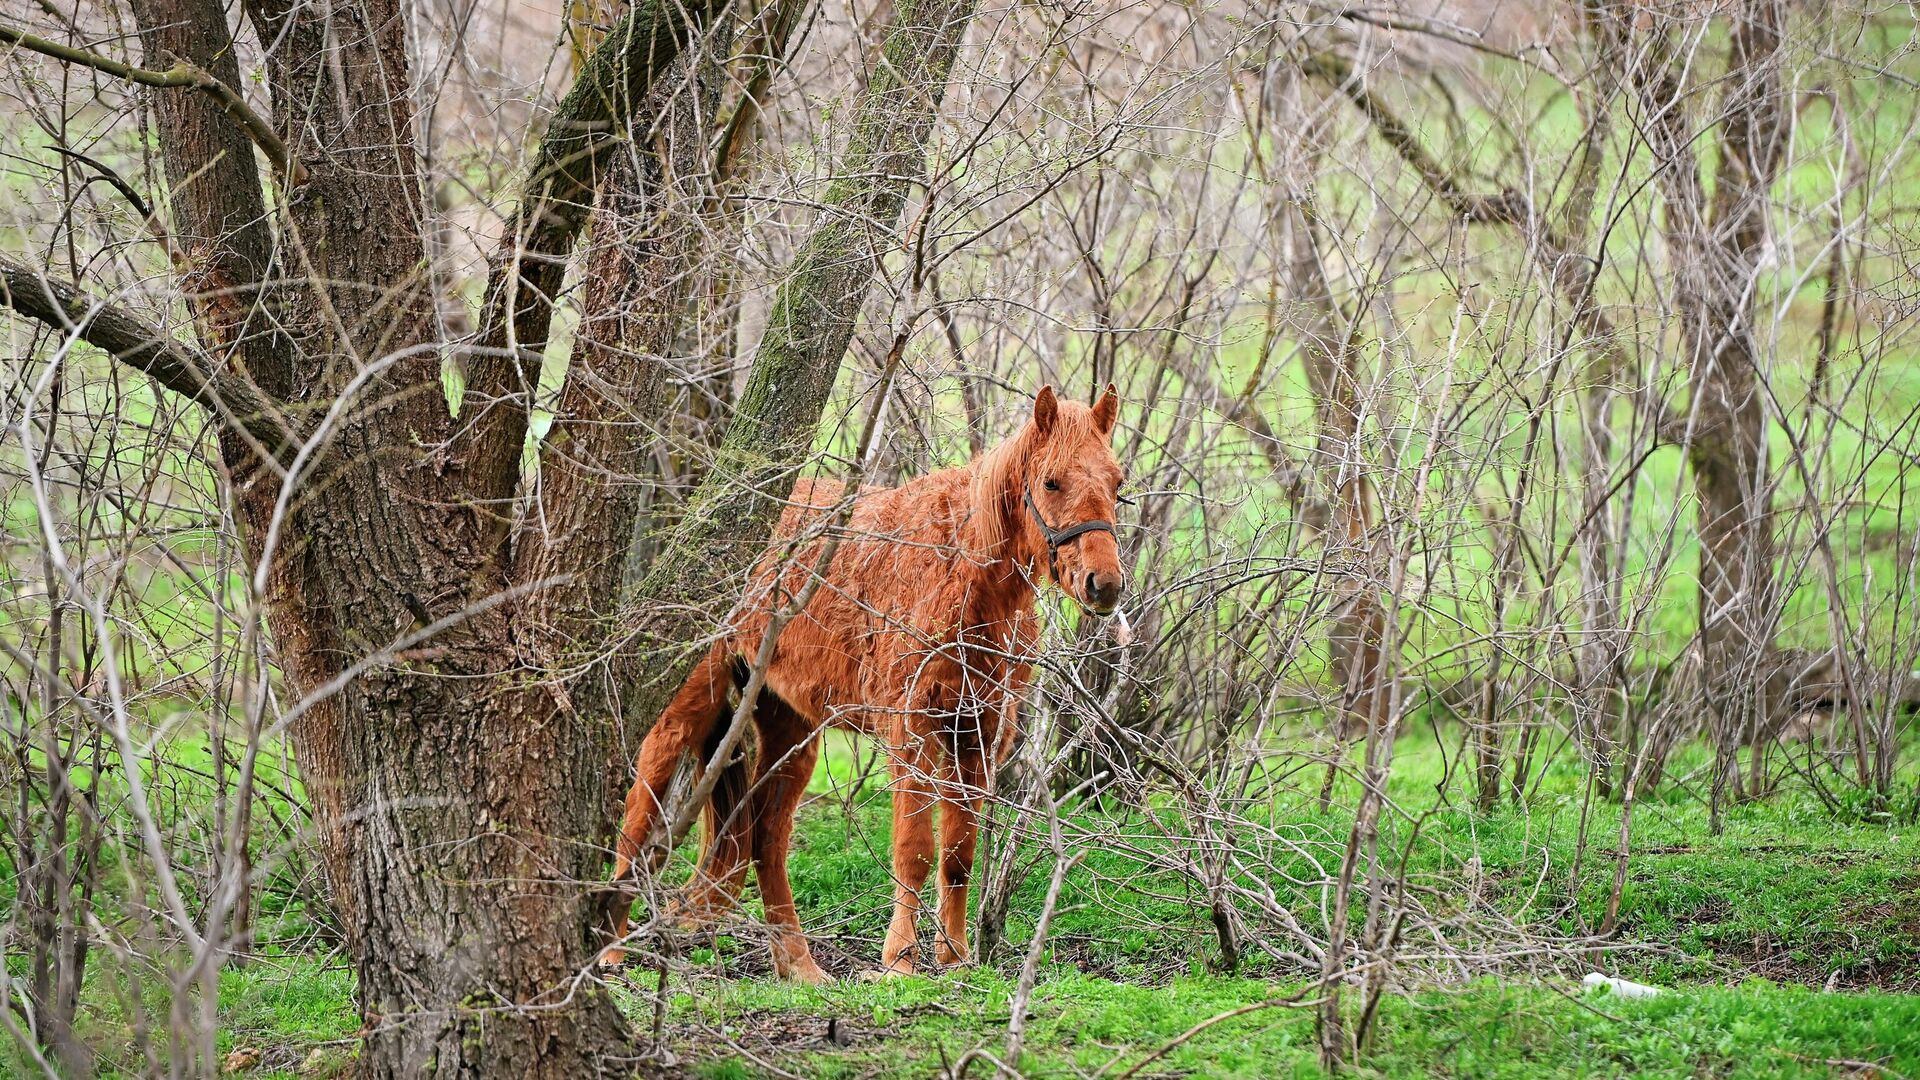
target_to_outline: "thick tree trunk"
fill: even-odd
[[[361,1076],[584,1076],[631,1070],[624,1025],[592,974],[595,883],[601,874],[605,774],[580,763],[608,760],[614,728],[604,712],[577,712],[535,629],[587,617],[603,600],[573,589],[545,599],[539,577],[517,586],[498,556],[505,507],[470,498],[469,477],[432,452],[458,434],[440,391],[441,348],[429,308],[403,11],[389,2],[326,10],[259,0],[249,11],[264,37],[280,43],[268,60],[276,123],[307,179],[285,195],[282,265],[303,294],[279,313],[299,362],[275,368],[253,359],[264,350],[242,331],[249,317],[209,304],[199,323],[209,353],[314,413],[347,399],[307,472],[292,476],[232,438],[223,441],[253,559],[269,566],[264,600],[292,698],[313,697],[291,729],[335,903],[356,962],[366,1034],[359,1064]],[[190,171],[237,158],[253,176],[251,149],[183,95],[159,111],[189,275],[208,267],[209,287],[245,287],[243,274],[264,275],[258,192],[215,170],[213,182]],[[170,8],[199,0],[151,0],[149,47],[183,51],[219,74],[234,67],[219,12]]]
[[[88,339],[214,411],[235,499],[295,714],[288,720],[333,897],[356,963],[365,1032],[359,1075],[581,1077],[633,1070],[624,1024],[594,977],[606,824],[606,762],[614,742],[612,680],[578,681],[582,651],[610,630],[631,494],[616,483],[657,418],[657,373],[641,350],[671,325],[685,234],[645,235],[593,296],[655,312],[604,340],[589,330],[549,455],[541,508],[560,534],[513,533],[525,405],[522,363],[545,334],[546,277],[568,254],[644,93],[709,9],[644,4],[593,58],[535,159],[534,182],[512,240],[537,258],[500,257],[483,334],[481,393],[462,417],[446,409],[428,281],[404,10],[393,0],[343,7],[248,0],[247,15],[267,42],[274,125],[302,179],[274,200],[280,248],[272,248],[251,148],[201,98],[183,94],[155,109],[171,182],[181,268],[196,301],[198,354],[113,308],[91,312],[80,289],[0,264],[0,302],[58,327],[79,320]],[[718,567],[745,571],[809,447],[851,330],[923,155],[972,1],[906,6],[857,112],[849,148],[817,229],[797,258],[700,513],[667,546],[680,555],[733,545]],[[148,50],[181,55],[233,86],[240,81],[221,11],[200,0],[140,0]],[[274,278],[273,333],[247,299]],[[662,596],[688,565],[683,557],[654,579]]]
[[[379,450],[417,445],[386,426],[392,420],[436,431],[423,406],[378,409],[341,435],[338,460],[376,463],[328,481],[330,513],[299,531],[306,547],[329,565],[326,606],[353,656],[420,621],[458,619],[397,664],[367,671],[347,684],[339,703],[338,763],[315,755],[315,767],[342,779],[348,899],[370,1035],[361,1063],[368,1075],[458,1074],[573,1077],[617,1069],[626,1046],[619,1018],[592,978],[602,848],[605,773],[581,764],[608,760],[616,725],[601,692],[563,679],[610,603],[627,492],[609,500],[594,495],[640,445],[656,384],[647,361],[594,344],[591,333],[568,404],[582,413],[548,449],[545,497],[567,531],[567,542],[550,551],[527,528],[507,567],[497,558],[499,525],[465,509],[430,455]],[[871,276],[872,225],[897,221],[910,176],[916,175],[966,13],[953,4],[932,4],[889,37],[892,80],[876,79],[856,117],[854,141],[822,225],[802,251],[775,307],[778,312],[724,447],[715,480],[727,486],[677,531],[669,553],[717,545],[757,553],[754,510],[780,504],[770,484],[804,458]],[[656,236],[628,255],[635,293],[671,291],[680,236]],[[680,584],[688,561],[668,556],[663,579]],[[533,590],[511,603],[484,606],[509,586]],[[383,437],[365,448],[344,444],[367,428]],[[418,581],[417,594],[397,596],[385,582]],[[395,492],[419,494],[393,508]],[[650,719],[644,699],[630,715]]]

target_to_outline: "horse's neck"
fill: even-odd
[[[971,577],[968,622],[981,626],[1005,622],[1009,624],[1034,610],[1043,551],[1029,550],[1028,532],[1018,517],[1024,512],[1022,478],[1016,469],[1002,478],[1006,481],[985,506],[970,502],[962,503],[964,515],[992,513],[1000,516],[986,532],[998,541],[976,549],[968,560]]]

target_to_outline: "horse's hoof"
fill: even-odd
[[[626,961],[626,952],[623,948],[615,947],[608,947],[602,951],[599,960],[600,966],[610,968],[616,968],[624,965]]]
[[[911,976],[916,973],[910,965],[895,965],[880,969],[863,971],[860,975],[861,982],[879,982],[891,979]]]
[[[935,959],[937,968],[944,970],[975,967],[974,960],[970,952],[963,953],[940,950],[936,950]]]
[[[815,964],[791,968],[782,973],[782,977],[790,981],[807,985],[822,985],[833,981],[831,976]]]

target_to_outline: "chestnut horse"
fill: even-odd
[[[940,807],[937,962],[967,962],[966,891],[975,853],[977,818],[994,769],[1013,741],[1017,699],[1030,678],[1037,586],[1050,579],[1091,612],[1110,615],[1120,599],[1123,577],[1112,521],[1122,472],[1109,446],[1119,403],[1111,385],[1093,407],[1059,400],[1049,386],[1038,393],[1031,418],[1016,435],[966,465],[856,496],[842,544],[807,605],[780,633],[752,715],[758,735],[756,774],[749,786],[742,763],[716,779],[706,814],[716,824],[682,912],[692,921],[716,913],[738,896],[750,856],[756,868],[778,976],[812,982],[827,978],[812,956],[795,910],[786,868],[793,818],[818,758],[820,728],[833,723],[880,739],[888,752],[893,806],[894,911],[881,956],[885,974],[912,972],[922,887],[935,863],[932,805]],[[663,796],[683,754],[712,755],[730,721],[729,693],[745,682],[750,660],[758,655],[774,603],[743,604],[727,632],[698,664],[644,741],[618,842],[615,881],[625,878],[658,823]],[[799,596],[816,565],[824,542],[815,540],[784,563],[775,544],[756,572],[755,596],[772,596],[776,572],[787,596]],[[844,490],[830,481],[799,483],[776,535],[790,538],[829,512]],[[623,958],[617,946],[605,954],[611,964]]]

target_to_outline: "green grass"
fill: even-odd
[[[1733,812],[1723,835],[1710,837],[1698,803],[1678,795],[1641,804],[1635,825],[1636,854],[1622,904],[1622,950],[1587,961],[1608,971],[1676,988],[1651,1002],[1581,997],[1573,973],[1587,966],[1563,955],[1564,974],[1440,986],[1385,997],[1360,1076],[1834,1076],[1848,1073],[1829,1061],[1877,1061],[1902,1074],[1920,1066],[1920,998],[1866,988],[1920,989],[1920,830],[1878,822],[1842,822],[1795,796]],[[1208,974],[1218,952],[1203,912],[1147,893],[1180,894],[1176,881],[1139,874],[1137,864],[1113,849],[1092,843],[1066,887],[1034,995],[1023,1072],[1034,1077],[1122,1071],[1201,1022],[1247,1005],[1302,994],[1302,976],[1268,969],[1265,978]],[[1018,961],[941,976],[804,988],[738,974],[765,969],[758,945],[723,937],[695,953],[699,973],[676,985],[669,1017],[675,1051],[715,1077],[766,1075],[756,1060],[808,1076],[932,1076],[976,1046],[1002,1054]],[[1532,803],[1486,816],[1445,804],[1426,816],[1408,868],[1409,880],[1453,881],[1476,859],[1490,885],[1485,903],[1545,934],[1593,927],[1604,909],[1618,808],[1590,807],[1585,865],[1577,888],[1569,877],[1579,846],[1578,770],[1556,762]],[[814,783],[818,799],[803,813],[792,872],[802,908],[829,946],[873,962],[886,915],[886,801],[873,786],[849,801],[858,744],[837,739]],[[1149,1076],[1270,1077],[1319,1076],[1310,1011],[1276,1005],[1209,1027],[1142,1070]],[[1390,793],[1405,807],[1432,805],[1445,768],[1442,745],[1423,735],[1403,740]],[[1344,839],[1344,815],[1320,816],[1307,797],[1273,791],[1264,823]],[[1024,949],[1046,884],[1036,872],[1015,896],[1010,936]],[[1140,818],[1087,812],[1073,818],[1087,836],[1140,834]],[[825,1040],[829,1018],[852,1040],[844,1047]],[[1389,849],[1398,850],[1407,823],[1388,821]],[[1289,897],[1304,919],[1315,909],[1305,892]],[[1828,977],[1850,992],[1821,992]]]
[[[1386,996],[1358,1074],[1391,1077],[1833,1076],[1845,1074],[1828,1061],[1877,1061],[1899,1074],[1920,1068],[1920,999],[1885,994],[1833,994],[1756,982],[1733,988],[1690,988],[1641,1002],[1570,989],[1477,982],[1459,988]],[[711,1033],[722,1030],[750,1056],[810,1077],[935,1076],[975,1046],[1002,1055],[1014,981],[990,971],[953,976],[799,989],[761,981],[713,985],[678,999],[673,1017],[696,1033],[676,1041],[673,1048],[702,1062],[700,1075],[719,1078],[768,1075],[744,1055],[711,1054]],[[1107,982],[1068,971],[1051,971],[1032,996],[1022,1073],[1036,1078],[1124,1072],[1208,1020],[1263,1002],[1294,1001],[1219,1021],[1144,1066],[1139,1075],[1262,1078],[1319,1076],[1311,1009],[1300,1007],[1301,984],[1225,979],[1182,979],[1151,987]],[[851,1045],[836,1048],[825,1039],[829,1019],[837,1021]],[[973,1075],[993,1074],[981,1061]]]
[[[1710,836],[1701,803],[1679,786],[1639,804],[1617,948],[1585,959],[1564,953],[1530,957],[1512,983],[1458,982],[1432,963],[1409,962],[1400,973],[1418,992],[1387,996],[1364,1065],[1384,1076],[1602,1076],[1636,1068],[1654,1075],[1833,1075],[1828,1059],[1878,1060],[1903,1073],[1920,1068],[1920,998],[1885,991],[1920,991],[1920,833],[1906,809],[1844,821],[1793,789],[1730,813],[1723,834]],[[1141,862],[1180,834],[1175,807],[1153,803],[1148,810],[1082,806],[1067,815],[1067,831],[1084,858],[1068,877],[1043,959],[1023,1069],[1039,1077],[1127,1066],[1196,1024],[1231,1009],[1303,991],[1305,973],[1253,957],[1234,978],[1218,974],[1215,932],[1189,881]],[[1001,1052],[1019,955],[938,977],[800,988],[768,980],[764,944],[746,931],[686,940],[667,1019],[675,1052],[715,1076],[755,1075],[754,1057],[809,1076],[930,1075],[974,1046]],[[1587,805],[1583,848],[1580,766],[1570,757],[1552,762],[1528,804],[1479,815],[1464,801],[1455,732],[1402,738],[1388,794],[1406,813],[1385,818],[1382,845],[1439,914],[1461,914],[1472,881],[1480,916],[1506,918],[1543,939],[1587,933],[1600,921],[1611,882],[1618,806]],[[873,967],[889,909],[889,804],[879,777],[858,783],[866,746],[834,733],[799,821],[791,870],[798,903],[826,966],[845,975]],[[221,980],[221,1050],[259,1048],[266,1075],[322,1075],[345,1064],[355,1029],[351,976],[340,960],[282,946]],[[1316,1076],[1309,1010],[1274,1006],[1209,1028],[1149,1067],[1142,1075]],[[1348,830],[1353,781],[1337,783],[1333,811],[1317,810],[1318,768],[1286,779],[1276,765],[1234,808],[1247,825],[1289,837],[1330,865]],[[84,1030],[109,1072],[140,1073],[133,1016],[104,960],[89,986]],[[1566,996],[1587,966],[1677,989],[1654,1002],[1594,1001],[1590,1010]],[[1319,888],[1286,882],[1280,871],[1303,877],[1304,863],[1274,857],[1262,872],[1280,902],[1321,933]],[[1008,939],[1023,954],[1045,897],[1046,869],[1027,872],[1012,901]],[[652,974],[628,974],[623,1003],[650,1027]],[[166,1014],[161,986],[141,987],[147,1014]],[[844,1047],[820,1040],[830,1017],[852,1034]],[[169,755],[193,760],[205,747],[186,739]],[[265,917],[305,924],[297,905]],[[1698,751],[1686,751],[1674,763],[1683,776]]]
[[[1839,1062],[1874,1061],[1897,1075],[1920,1071],[1920,998],[1882,993],[1831,993],[1755,980],[1731,987],[1688,986],[1647,1001],[1626,1001],[1566,983],[1509,985],[1482,979],[1464,985],[1384,997],[1357,1075],[1393,1077],[1746,1077],[1851,1075]],[[677,978],[666,1018],[666,1047],[698,1077],[767,1077],[769,1065],[809,1077],[936,1076],[975,1047],[1003,1056],[1015,979],[997,970],[980,969],[937,976],[799,987],[764,979]],[[1188,976],[1150,985],[1111,981],[1050,965],[1032,993],[1021,1070],[1031,1078],[1123,1073],[1206,1022],[1251,1006],[1252,1010],[1211,1024],[1145,1065],[1138,1075],[1263,1078],[1319,1076],[1308,987],[1300,982]],[[231,972],[222,978],[222,1054],[244,1046],[261,1052],[260,1077],[338,1076],[349,1062],[350,1036],[359,1024],[349,1005],[350,977],[315,965]],[[638,1030],[650,1026],[651,997],[636,988],[617,995]],[[136,1061],[106,1062],[109,1075],[133,1075]],[[991,1076],[990,1064],[978,1060],[971,1075]],[[1348,1024],[1357,1023],[1357,1000],[1349,996]]]
[[[1679,784],[1637,806],[1619,939],[1600,955],[1543,951],[1511,966],[1512,982],[1460,982],[1440,965],[1410,959],[1382,1008],[1364,1066],[1386,1076],[1615,1075],[1631,1067],[1662,1075],[1831,1075],[1826,1059],[1879,1059],[1913,1072],[1920,1017],[1920,985],[1920,831],[1905,804],[1886,814],[1838,818],[1795,789],[1730,812],[1722,835],[1710,836],[1701,802]],[[1189,880],[1141,862],[1184,835],[1175,806],[1155,801],[1146,808],[1077,806],[1065,826],[1082,860],[1068,877],[1042,960],[1024,1069],[1040,1077],[1095,1070],[1117,1058],[1122,1069],[1201,1021],[1241,1006],[1301,992],[1307,974],[1253,954],[1234,977],[1219,974],[1215,931]],[[764,942],[751,930],[685,939],[666,1023],[676,1053],[716,1075],[755,1075],[754,1057],[807,1076],[929,1075],[975,1046],[1001,1052],[1014,980],[1045,896],[1045,865],[1027,871],[1011,902],[1008,954],[981,968],[929,978],[800,988],[768,980]],[[1479,815],[1465,798],[1456,731],[1416,729],[1399,742],[1388,794],[1402,811],[1383,820],[1383,848],[1437,915],[1462,915],[1471,882],[1477,918],[1510,920],[1542,942],[1592,931],[1605,909],[1620,808],[1604,802],[1583,807],[1581,766],[1570,756],[1551,762],[1529,802]],[[834,732],[798,823],[791,872],[800,909],[826,966],[846,976],[874,967],[889,910],[889,804],[881,777],[859,781],[869,748]],[[315,954],[300,904],[284,894],[260,913],[270,941],[252,967],[222,975],[220,1049],[258,1048],[266,1075],[323,1075],[346,1064],[356,1028],[350,974],[339,957]],[[1153,1064],[1143,1075],[1314,1076],[1310,1015],[1277,1006],[1214,1026]],[[1328,813],[1316,807],[1319,768],[1287,776],[1280,757],[1232,809],[1251,828],[1291,839],[1331,867],[1345,837],[1356,786],[1343,778]],[[143,1072],[135,1023],[114,961],[101,957],[88,987],[84,1030],[110,1076]],[[1654,1003],[1592,1002],[1612,1020],[1565,997],[1588,966],[1677,989]],[[1261,872],[1276,898],[1320,934],[1320,890],[1284,879],[1307,876],[1305,863],[1272,855]],[[652,973],[628,973],[621,1000],[650,1028]],[[200,762],[205,744],[179,732],[167,760]],[[166,1015],[164,986],[150,979],[140,992],[148,1018]],[[181,787],[164,806],[191,828],[195,789]],[[830,1017],[852,1034],[846,1046],[820,1041]],[[1699,762],[1693,748],[1676,755],[1673,773],[1682,777]],[[23,1065],[0,1050],[0,1076]]]
[[[220,1053],[225,1054],[243,1046],[263,1049],[263,1069],[270,1075],[278,1070],[289,1075],[324,1075],[343,1068],[351,1057],[351,1037],[362,1025],[352,1005],[353,978],[343,966],[325,966],[313,957],[300,956],[281,960],[267,959],[244,970],[222,973]]]

